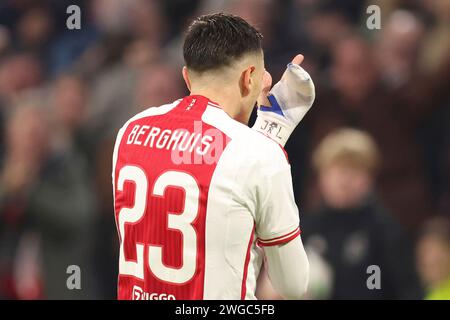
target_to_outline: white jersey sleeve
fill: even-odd
[[[268,273],[271,282],[277,293],[286,299],[293,299],[297,300],[302,298],[307,289],[309,278],[309,262],[300,237],[296,237],[287,243],[281,245],[264,247],[264,250],[266,257]]]
[[[288,242],[296,237],[300,234],[299,221],[299,214],[297,206],[295,202],[292,183],[291,169],[286,156],[281,146],[271,142],[266,150],[267,154],[261,163],[261,167],[258,173],[258,181],[256,184],[256,200],[258,198],[255,215],[256,231],[259,246],[272,246]]]

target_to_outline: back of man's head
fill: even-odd
[[[195,72],[200,73],[211,70],[219,69],[230,65],[236,60],[249,53],[257,53],[262,52],[262,35],[252,26],[243,19],[237,16],[229,14],[219,13],[201,16],[193,21],[189,27],[184,41],[183,52],[185,63],[187,68]]]

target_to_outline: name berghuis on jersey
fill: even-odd
[[[156,126],[142,125],[135,125],[127,138],[127,144],[131,144],[140,145],[146,147],[170,150],[177,150],[182,151],[195,152],[201,155],[205,155],[210,147],[211,143],[214,139],[211,135],[202,135],[202,133],[196,132],[190,132],[186,129],[180,128],[175,130],[167,129],[162,129]]]
[[[181,128],[171,129],[153,125],[154,126],[137,124],[133,126],[126,139],[126,144],[139,146],[148,148],[171,151],[171,159],[174,164],[212,164],[217,162],[227,142],[225,137],[220,131],[213,127],[205,127],[201,121],[195,121],[192,129]]]

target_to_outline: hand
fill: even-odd
[[[266,70],[263,76],[262,90],[259,96],[258,95],[257,104],[259,106],[270,106],[270,102],[267,97],[271,88],[272,84],[272,77],[268,71]]]
[[[310,76],[300,65],[304,59],[304,55],[298,54],[287,67],[280,81],[269,91],[272,80],[270,75],[266,70],[263,80],[263,88],[258,100],[258,111],[254,129],[261,132],[277,142],[284,146],[292,132],[305,115],[312,105],[315,98],[315,89],[314,84]]]
[[[267,98],[268,95],[272,85],[272,77],[270,73],[266,70],[263,76],[262,92],[261,93],[258,98],[257,102],[258,106],[270,106],[270,102]],[[291,63],[297,64],[299,65],[303,62],[304,58],[304,56],[300,54],[296,55],[298,56],[295,56]]]

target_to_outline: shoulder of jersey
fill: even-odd
[[[138,113],[132,117],[123,125],[121,129],[125,129],[128,125],[134,121],[150,116],[161,115],[168,112],[169,111],[177,105],[182,99],[179,99],[175,101],[174,102],[155,107],[150,107]]]
[[[252,154],[256,153],[267,157],[267,155],[278,156],[283,159],[286,158],[282,147],[276,142],[259,132],[231,118],[221,109],[215,109],[222,113],[221,122],[218,128],[221,130],[232,139],[233,143],[240,145],[240,150],[243,150],[243,152],[252,153]]]

